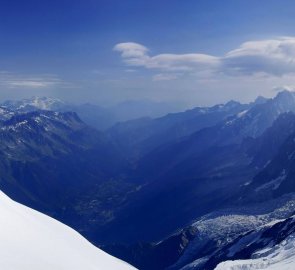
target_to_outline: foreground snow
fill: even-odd
[[[0,269],[5,270],[80,270],[131,270],[135,268],[111,256],[97,248],[91,244],[79,234],[72,229],[49,217],[13,201],[0,191]]]
[[[220,263],[214,270],[249,270],[255,269],[278,270],[295,270],[295,235],[290,235],[287,239],[283,241],[278,245],[271,248],[267,248],[253,254],[253,259],[245,260],[228,261]]]

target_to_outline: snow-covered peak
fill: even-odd
[[[64,104],[64,102],[62,100],[54,98],[44,97],[38,97],[36,96],[29,100],[28,104],[37,108],[44,110],[51,110],[52,108],[53,107],[60,104]]]
[[[0,105],[0,120],[7,120],[11,118],[14,114],[14,112],[10,110],[6,109],[8,108],[2,107]]]
[[[1,255],[0,264],[0,269],[11,270],[70,270],[131,270],[135,268],[124,262],[111,256],[94,246],[90,243],[74,230],[49,217],[15,202],[0,191],[0,251]]]
[[[258,96],[255,100],[254,103],[255,105],[260,104],[262,104],[268,101],[269,99],[262,96]]]
[[[286,106],[287,107],[294,110],[295,104],[295,92],[286,90],[284,90],[280,92],[273,98],[273,102],[278,105],[276,106],[282,107]]]
[[[17,101],[9,100],[10,101],[5,101],[2,106],[9,109],[21,111],[29,111],[34,109],[47,110],[55,110],[60,108],[65,105],[65,102],[57,98],[43,97],[34,96],[34,97]]]

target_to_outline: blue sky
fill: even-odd
[[[49,95],[76,102],[84,102],[89,101],[100,104],[109,104],[128,99],[148,99],[163,101],[179,102],[186,106],[207,105],[232,99],[248,101],[259,95],[271,96],[281,87],[294,88],[295,56],[295,1],[253,0],[188,0],[184,1],[176,0],[150,1],[136,0],[65,0],[37,1],[5,0],[0,3],[0,99],[28,97],[34,95]]]

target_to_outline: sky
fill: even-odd
[[[221,103],[231,99],[247,102],[259,95],[270,97],[283,88],[291,89],[295,88],[295,2],[290,0],[184,0],[52,0],[2,0],[0,10],[0,99],[16,99],[33,96],[52,96],[76,103],[91,102],[96,104],[107,105],[127,100],[146,99],[156,101],[178,103],[188,107]]]

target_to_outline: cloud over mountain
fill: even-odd
[[[163,72],[175,72],[204,74],[204,71],[215,73],[225,74],[230,76],[243,75],[249,76],[258,74],[262,74],[272,76],[281,76],[295,73],[295,37],[279,37],[273,39],[250,41],[242,43],[239,47],[228,52],[221,56],[216,56],[208,54],[194,53],[180,54],[162,53],[164,54],[151,55],[148,48],[140,44],[132,42],[122,43],[115,45],[114,50],[120,52],[124,62],[129,66],[140,67],[157,70]],[[176,76],[171,76],[172,80]]]

